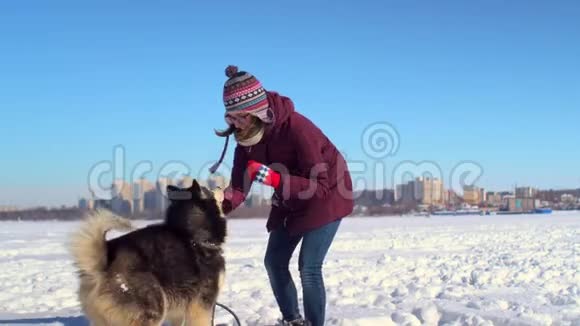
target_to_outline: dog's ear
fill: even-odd
[[[167,195],[169,199],[169,200],[173,201],[182,200],[189,200],[193,197],[192,196],[191,192],[184,190],[173,185],[168,185],[166,188]]]
[[[196,179],[193,179],[192,184],[188,190],[195,198],[201,198],[202,196],[201,191],[201,187]]]

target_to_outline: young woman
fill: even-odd
[[[282,315],[281,325],[308,325],[319,326],[325,323],[326,295],[322,272],[325,257],[343,217],[349,215],[353,211],[352,183],[345,159],[323,132],[307,118],[296,111],[290,99],[275,92],[265,90],[254,76],[230,65],[226,70],[227,80],[224,86],[223,98],[226,110],[225,119],[229,127],[224,131],[216,131],[219,136],[228,137],[233,134],[237,142],[233,162],[231,182],[225,192],[224,211],[226,215],[240,205],[245,199],[254,181],[274,188],[271,211],[266,224],[269,238],[264,262],[271,286]],[[300,240],[299,268],[303,293],[304,319],[299,310],[297,292],[289,270],[289,262]],[[222,156],[211,171],[215,171],[223,159],[227,146],[227,138]]]

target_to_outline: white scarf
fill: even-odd
[[[264,134],[264,128],[261,128],[258,133],[247,139],[242,140],[238,140],[236,139],[238,143],[242,146],[247,147],[255,145],[261,140]]]

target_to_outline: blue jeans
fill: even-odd
[[[326,293],[322,273],[323,262],[340,224],[341,219],[306,233],[300,236],[290,236],[287,230],[283,227],[273,230],[270,234],[264,261],[273,292],[284,319],[288,321],[301,318],[298,305],[297,291],[289,270],[289,262],[298,243],[302,240],[299,258],[299,268],[302,287],[305,318],[314,326],[324,326],[326,303]]]

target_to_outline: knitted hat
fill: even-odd
[[[257,117],[266,123],[272,123],[274,119],[274,115],[269,107],[266,91],[258,80],[252,75],[244,71],[238,72],[238,67],[230,65],[226,68],[225,72],[228,79],[224,84],[223,99],[226,111],[226,115],[230,113],[239,113],[241,112],[248,113]],[[219,159],[209,170],[212,174],[216,172],[219,166],[223,161],[226,153],[230,135],[235,131],[235,127],[231,124],[227,130],[219,131],[215,131],[218,136],[226,138],[223,150]]]
[[[271,123],[273,119],[273,115],[269,108],[266,92],[261,83],[254,76],[247,72],[243,71],[238,71],[238,67],[230,65],[226,68],[225,72],[228,79],[224,84],[223,99],[226,111],[226,114],[243,112],[251,114],[257,117],[266,123]]]

